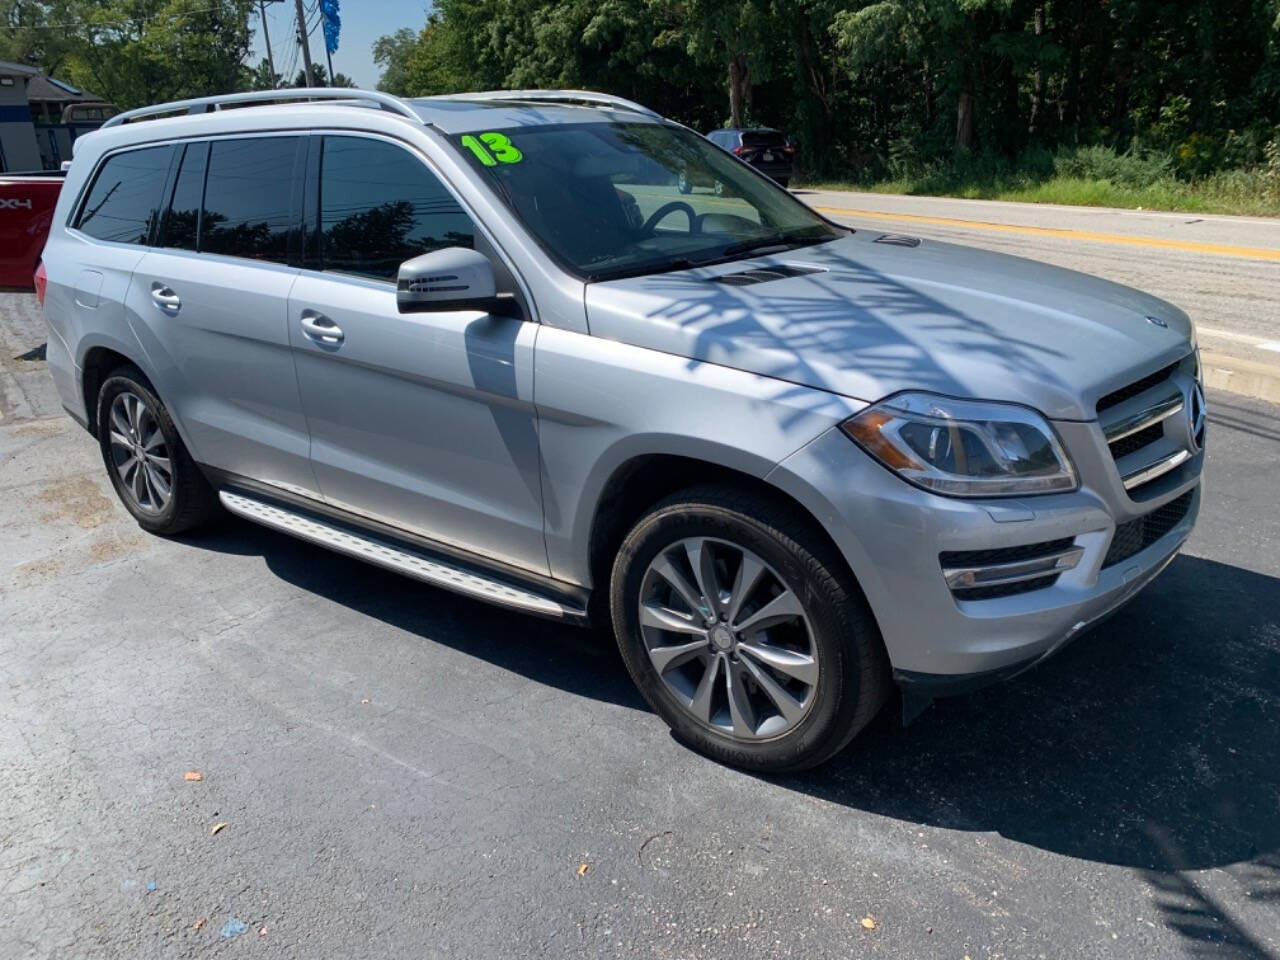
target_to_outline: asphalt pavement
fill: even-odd
[[[29,294],[0,294],[0,874],[0,958],[198,957],[401,958],[613,957],[694,958],[1280,957],[1280,407],[1212,393],[1206,495],[1200,524],[1182,556],[1128,608],[1030,674],[971,696],[937,703],[905,730],[890,708],[837,760],[805,776],[757,777],[719,766],[684,749],[640,700],[606,638],[462,599],[229,518],[203,533],[170,541],[142,534],[113,496],[92,439],[58,411],[42,360],[43,331]]]

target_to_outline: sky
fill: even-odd
[[[372,57],[371,47],[379,37],[405,27],[417,30],[424,25],[431,0],[339,0],[342,23],[338,50],[332,57],[334,70],[349,75],[359,87],[375,88],[380,72]],[[267,25],[277,72],[291,79],[302,67],[301,51],[295,39],[296,6],[294,0],[274,0],[266,4]],[[309,36],[313,62],[325,63],[324,46],[316,0],[303,0],[303,6],[314,29]],[[261,15],[256,13],[252,20],[255,33],[248,65],[254,67],[266,57],[261,25]]]

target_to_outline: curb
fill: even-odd
[[[1201,348],[1201,363],[1205,385],[1213,389],[1226,391],[1280,404],[1280,362],[1270,363],[1209,351]]]

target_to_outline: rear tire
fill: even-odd
[[[789,189],[790,178],[787,177],[777,179],[778,185],[785,189]]]
[[[838,753],[880,710],[891,688],[887,658],[877,626],[862,594],[828,541],[798,512],[757,493],[696,487],[663,500],[638,521],[624,541],[614,563],[610,586],[611,619],[623,658],[641,693],[683,742],[721,762],[758,771],[783,772],[813,767]]]
[[[113,369],[99,389],[96,417],[97,431],[104,464],[118,497],[145,531],[168,536],[183,533],[207,521],[217,510],[217,496],[186,449],[169,414],[142,372],[130,364]]]

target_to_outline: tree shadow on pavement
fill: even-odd
[[[1014,680],[966,697],[940,701],[905,730],[893,710],[886,710],[838,759],[806,776],[774,779],[779,785],[876,814],[946,828],[994,832],[1013,840],[1075,858],[1160,872],[1195,870],[1257,860],[1280,852],[1280,580],[1216,562],[1184,555],[1128,607],[1046,663]]]
[[[625,670],[612,639],[595,632],[480,602],[315,546],[229,515],[196,536],[180,538],[191,547],[239,555],[261,556],[273,574],[296,587],[434,643],[440,643],[538,682],[573,694],[639,710],[649,709]]]
[[[1128,607],[1039,667],[1017,678],[971,695],[939,701],[911,726],[903,728],[895,701],[841,756],[813,772],[765,779],[781,787],[903,821],[990,833],[1080,859],[1164,873],[1231,865],[1280,854],[1280,579],[1184,554]],[[229,519],[220,529],[189,542],[204,549],[260,555],[280,579],[408,632],[573,694],[647,711],[607,636],[468,600],[238,520]]]

